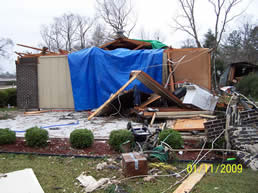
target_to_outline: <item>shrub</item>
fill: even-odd
[[[92,131],[91,131],[87,129],[76,129],[78,130],[74,130],[70,135],[70,142],[72,147],[75,148],[83,148],[90,147],[93,143],[94,139],[94,135],[93,135]]]
[[[43,147],[47,145],[48,136],[48,132],[45,130],[37,127],[33,127],[29,129],[28,129],[25,134],[26,144],[31,147]]]
[[[120,146],[125,142],[129,140],[131,142],[135,141],[134,140],[134,137],[132,133],[130,131],[122,129],[118,130],[115,130],[110,133],[109,140],[109,145],[114,149],[117,151],[120,151]]]
[[[14,131],[12,131],[7,128],[5,129],[0,129],[0,145],[6,144],[10,144],[15,143],[16,139],[16,135]]]
[[[166,140],[163,142],[165,142],[173,148],[177,149],[181,148],[181,147],[183,144],[183,140],[180,133],[177,131],[170,129],[166,129],[162,131],[161,131],[159,135],[159,142],[164,141],[162,140]]]
[[[224,135],[223,134],[221,138],[220,136],[220,138],[215,141],[217,142],[214,142],[213,147],[215,149],[225,149],[226,147],[226,143]],[[210,148],[208,149],[212,148],[212,142],[210,141],[208,141],[205,146],[205,148]]]
[[[8,92],[7,94],[6,90],[0,90],[0,107],[2,107],[6,106],[6,102],[8,97]]]
[[[250,96],[256,99],[258,99],[258,74],[253,73],[248,75],[244,77],[243,78],[243,79],[239,81],[239,82],[236,86],[237,90],[241,93],[248,97],[250,97]]]
[[[16,88],[8,88],[10,89],[6,89],[7,94],[6,105],[9,104],[12,106],[17,106],[17,97]]]

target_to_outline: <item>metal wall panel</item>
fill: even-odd
[[[39,58],[38,71],[38,77],[39,99],[39,108],[74,108],[74,105],[72,89],[70,77],[70,73],[67,56],[44,56]]]

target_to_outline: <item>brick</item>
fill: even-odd
[[[147,175],[148,171],[147,163],[147,159],[142,155],[137,152],[134,152],[130,153],[123,153],[122,156],[122,167],[124,175],[128,177],[131,176],[143,175]]]

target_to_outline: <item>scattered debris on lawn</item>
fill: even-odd
[[[92,192],[102,186],[110,182],[110,179],[108,178],[102,178],[97,181],[94,177],[85,175],[83,172],[77,179],[85,189],[84,189],[86,193]]]
[[[51,52],[46,48],[41,49],[29,47],[42,52],[38,54],[30,54],[18,53],[17,70],[18,107],[25,109],[35,109],[28,112],[20,113],[12,119],[0,120],[0,128],[9,128],[22,138],[26,130],[31,127],[37,126],[48,131],[50,138],[68,138],[73,130],[85,128],[93,132],[95,139],[107,141],[110,133],[114,130],[127,129],[134,140],[124,140],[120,145],[121,156],[116,160],[110,158],[96,165],[97,172],[109,169],[124,173],[124,178],[118,180],[114,178],[102,178],[98,180],[84,171],[77,179],[84,188],[85,192],[91,192],[97,189],[109,187],[113,190],[119,189],[119,184],[123,181],[135,178],[142,177],[144,182],[155,182],[157,177],[161,176],[178,178],[177,183],[170,186],[168,190],[178,184],[183,183],[173,192],[190,192],[210,168],[210,164],[200,165],[196,172],[186,174],[186,168],[181,170],[168,163],[177,157],[184,158],[191,153],[192,165],[197,164],[204,160],[211,161],[218,159],[222,161],[231,161],[227,158],[237,158],[238,162],[256,171],[258,170],[258,107],[253,101],[235,90],[233,86],[212,90],[211,64],[210,55],[212,50],[203,48],[176,49],[170,48],[163,50],[150,50],[152,44],[126,38],[119,38],[114,41],[88,51],[82,50],[76,53],[69,54],[61,50],[57,53]],[[257,66],[249,63],[235,63],[230,65],[221,80],[221,85],[234,84],[248,73],[257,71]],[[172,133],[161,140],[161,133],[171,131],[179,135],[179,141],[176,149],[167,143]],[[48,75],[54,83],[46,82],[45,74],[53,74],[56,69],[55,63],[60,64],[60,79]],[[122,49],[117,53],[116,47],[135,49],[146,48],[141,52],[135,52]],[[29,75],[24,73],[29,67],[34,66],[34,71]],[[53,63],[53,69],[46,66]],[[113,52],[106,52],[109,48]],[[168,48],[162,44],[162,48]],[[27,90],[32,91],[28,95]],[[33,82],[37,82],[36,87]],[[102,60],[101,64],[97,61]],[[104,58],[108,55],[108,59]],[[19,45],[25,47],[29,46]]]

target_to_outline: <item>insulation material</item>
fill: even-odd
[[[175,123],[173,129],[179,131],[189,131],[198,130],[203,131],[204,129],[204,122],[207,120],[205,119],[177,119]]]
[[[211,73],[210,54],[210,50],[206,48],[186,48],[182,49],[169,49],[165,51],[169,53],[170,58],[168,58],[174,62],[173,67],[174,82],[176,83],[183,82],[189,82],[193,83],[210,90],[211,88]]]
[[[1,177],[0,182],[0,192],[7,193],[44,193],[44,192],[37,179],[32,169],[30,168],[28,168],[23,170],[7,173],[6,172],[6,177]]]
[[[184,104],[190,104],[195,106],[198,107],[203,110],[214,111],[215,108],[218,100],[218,98],[217,96],[213,96],[211,93],[204,89],[196,85],[188,85],[187,88],[187,92],[184,98],[183,103]]]

